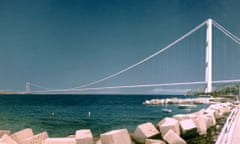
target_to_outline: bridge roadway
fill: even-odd
[[[216,144],[240,144],[240,105],[238,105],[231,113],[226,122],[217,140]]]

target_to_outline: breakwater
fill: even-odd
[[[100,134],[98,139],[95,142],[90,129],[81,129],[76,131],[74,135],[63,137],[54,138],[52,137],[48,137],[47,131],[39,134],[33,134],[32,130],[28,128],[14,133],[12,133],[9,131],[2,131],[2,136],[0,142],[8,141],[14,144],[19,144],[23,143],[26,144],[30,143],[57,144],[63,144],[61,143],[70,144],[74,144],[86,142],[86,144],[94,143],[101,144],[112,144],[113,140],[116,144],[145,143],[149,144],[154,143],[173,143],[175,140],[179,143],[188,143],[190,139],[208,135],[209,131],[214,128],[219,128],[217,122],[225,117],[232,109],[234,105],[230,103],[216,103],[218,104],[213,104],[208,107],[197,112],[186,114],[178,114],[171,117],[167,117],[161,120],[157,123],[147,122],[137,125],[135,131],[131,132],[124,128],[105,132]]]
[[[183,99],[179,98],[167,98],[165,99],[157,99],[145,100],[143,103],[143,104],[150,105],[168,104],[187,104],[191,103],[196,104],[204,104],[209,103],[213,101],[214,101],[218,100],[214,98],[187,98]]]

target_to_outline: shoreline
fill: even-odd
[[[209,144],[216,143],[218,137],[222,129],[223,128],[228,116],[230,115],[228,114],[227,113],[224,117],[217,120],[216,126],[209,128],[209,129],[206,135],[199,136],[187,139],[186,140],[187,143],[192,144]]]
[[[212,138],[217,136],[218,132],[214,134],[213,132],[217,130],[221,130],[221,129],[223,126],[224,122],[222,122],[226,120],[227,115],[221,115],[220,120],[219,118],[215,118],[217,119],[217,123],[214,123],[216,124],[208,129],[207,130],[207,134],[202,135],[197,137],[196,135],[196,137],[184,139],[186,142],[190,143],[194,143],[195,141],[199,141],[195,143],[201,144],[205,144],[200,142],[205,141],[207,137],[207,143],[214,141],[215,138]],[[99,140],[101,140],[101,135],[105,134],[103,133],[97,137],[93,137],[93,135],[91,134],[92,140],[98,144],[100,144]],[[187,114],[183,114],[182,117],[187,116],[189,116],[198,113],[202,113],[203,110],[201,110],[198,112]],[[75,135],[67,136],[69,138],[76,139],[76,133]],[[136,134],[135,133],[129,132],[130,133],[129,138],[131,135],[131,139],[134,139],[132,135]],[[45,137],[44,141],[46,139],[52,139],[47,137],[49,136],[46,136],[46,133],[44,133]],[[153,126],[158,130],[161,131],[159,127],[156,127],[156,125]],[[15,134],[16,133],[12,134],[9,133],[10,136]],[[148,137],[148,138],[152,138],[152,136]],[[208,108],[212,106],[210,104],[210,106]],[[67,137],[63,137],[61,138],[65,138]],[[162,120],[159,121],[163,121],[163,118]],[[76,132],[79,131],[78,129]],[[159,131],[158,136],[160,133]],[[146,140],[147,138],[143,139]],[[139,126],[138,124],[137,128]],[[35,134],[31,135],[34,136],[34,135]],[[18,133],[20,132],[15,132]],[[181,115],[180,113],[179,115]],[[189,119],[188,117],[187,119]],[[149,123],[151,123],[150,121]],[[89,131],[91,132],[91,130]],[[210,131],[210,135],[209,133]],[[104,144],[103,142],[102,144]],[[174,119],[174,116],[173,117]],[[217,127],[216,125],[217,124]],[[159,138],[158,139],[159,141]]]

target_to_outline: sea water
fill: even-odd
[[[126,128],[133,133],[137,125],[146,122],[151,122],[155,124],[165,117],[181,113],[191,113],[207,107],[207,104],[201,104],[197,105],[197,108],[190,110],[178,109],[177,105],[167,105],[151,106],[142,104],[144,100],[156,98],[160,99],[165,98],[171,98],[175,97],[182,98],[190,98],[185,96],[167,95],[31,95],[29,94],[25,95],[0,95],[0,129],[7,129],[13,132],[26,128],[32,128],[35,134],[43,131],[47,131],[50,137],[60,137],[74,134],[76,130],[83,129],[91,129],[95,137],[106,131],[117,129]],[[172,110],[171,114],[162,112],[161,108],[167,108]]]

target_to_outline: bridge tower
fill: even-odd
[[[208,19],[206,23],[206,28],[207,26],[206,31],[206,63],[205,74],[205,78],[206,86],[205,93],[211,93],[212,91],[212,19]]]
[[[30,86],[30,82],[26,82],[26,87],[25,91],[28,95],[29,94],[31,93]]]

